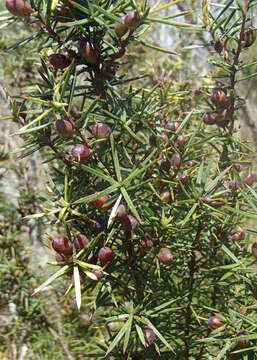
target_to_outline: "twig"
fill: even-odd
[[[66,344],[64,344],[59,336],[53,329],[49,327],[49,330],[56,341],[58,341],[62,347],[64,351],[67,356],[68,360],[74,360],[73,356],[70,353]]]

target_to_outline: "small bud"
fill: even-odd
[[[197,164],[193,161],[187,160],[189,161],[186,161],[185,165],[188,167],[192,167],[196,165]]]
[[[154,332],[150,327],[146,326],[144,326],[143,329],[144,336],[146,344],[147,347],[151,345],[155,340],[156,337]]]
[[[93,125],[92,128],[92,132],[93,136],[97,139],[105,139],[109,138],[109,137],[111,133],[111,129],[108,125],[104,123],[98,122],[98,123]]]
[[[149,240],[142,241],[140,245],[141,248],[146,251],[150,250],[153,246],[154,245],[153,241],[148,239]]]
[[[223,41],[218,37],[215,39],[214,46],[214,48],[216,51],[217,52],[220,54],[222,51],[224,47]]]
[[[48,57],[48,59],[49,61],[52,66],[57,69],[63,69],[67,67],[71,64],[71,60],[69,58],[62,54],[53,54]]]
[[[212,94],[210,99],[212,103],[218,106],[222,106],[226,104],[228,100],[226,93],[221,89],[216,89],[218,90],[213,90]]]
[[[10,274],[6,274],[4,277],[4,279],[9,281],[12,280],[12,275]]]
[[[72,253],[72,244],[68,238],[63,236],[59,236],[55,238],[54,239],[52,242],[52,246],[55,251],[62,254],[67,255],[71,255]]]
[[[177,131],[181,124],[181,122],[169,122],[165,125],[165,129],[169,130],[174,133]]]
[[[227,109],[225,109],[221,111],[218,111],[216,118],[216,124],[219,126],[223,127],[227,126],[230,120],[229,113]]]
[[[141,21],[141,18],[138,12],[136,11],[131,11],[126,15],[125,16],[124,21],[126,26],[131,30],[135,30],[139,25]]]
[[[177,179],[180,183],[185,184],[188,182],[189,178],[187,174],[181,173],[183,174],[180,174],[177,178]]]
[[[252,184],[256,182],[256,175],[253,173],[249,173],[251,174],[247,174],[243,175],[242,179],[244,184],[249,186],[254,185]]]
[[[31,7],[27,0],[6,0],[6,6],[7,10],[13,14],[13,15],[21,17],[27,17],[31,15],[34,11]]]
[[[213,316],[209,318],[208,321],[209,326],[213,329],[216,329],[223,326],[223,322],[222,322],[221,318],[220,318],[217,316]]]
[[[162,193],[160,197],[161,197],[161,200],[165,200],[169,199],[171,194],[170,193],[169,191],[166,191]]]
[[[241,164],[237,163],[234,163],[236,164],[233,164],[233,168],[237,171],[239,172],[242,171],[243,167]]]
[[[75,161],[80,162],[84,162],[90,158],[90,149],[86,146],[82,144],[77,144],[72,150],[72,156],[74,157]]]
[[[116,36],[120,39],[123,36],[127,33],[128,29],[127,25],[119,22],[117,22],[114,24],[114,28]],[[125,18],[125,16],[123,16],[122,19],[123,21]]]
[[[204,115],[203,120],[205,124],[211,125],[215,124],[216,119],[216,115],[215,113],[207,112]]]
[[[93,46],[90,42],[85,39],[84,39],[80,41],[80,43],[79,50],[82,56],[88,64],[96,64],[99,62],[100,58],[100,53],[97,48]]]
[[[257,34],[255,29],[251,26],[249,26],[249,28],[245,30],[243,38],[244,46],[246,48],[250,47],[255,41],[256,40],[256,36]]]
[[[248,346],[250,345],[250,341],[249,339],[247,340],[239,340],[238,343],[239,344],[242,346]],[[240,330],[242,331],[238,331],[236,335],[236,337],[246,336],[250,334],[246,331],[244,331]]]
[[[210,196],[206,195],[200,198],[201,203],[202,202],[208,204],[212,202],[212,198]]]
[[[236,180],[230,180],[232,181],[228,181],[227,184],[230,190],[238,190],[240,187],[240,183]]]
[[[114,259],[114,253],[112,249],[108,247],[104,247],[100,249],[98,253],[98,257],[103,266],[104,265],[108,263],[112,263]]]
[[[251,248],[252,254],[257,260],[257,242],[256,242],[254,243],[253,243]]]
[[[102,231],[104,228],[104,224],[103,220],[99,217],[98,216],[95,220],[94,218],[94,222],[90,222],[90,227],[91,231],[95,232],[93,233],[98,233]]]
[[[181,165],[181,158],[179,154],[178,153],[174,153],[176,154],[173,154],[171,160],[171,164],[174,168],[179,169]]]
[[[166,248],[161,248],[159,252],[158,257],[160,262],[166,265],[170,265],[173,261],[174,257],[173,254],[170,249]]]
[[[239,231],[235,232],[232,236],[232,240],[239,241],[237,240],[241,240],[245,238],[245,233],[241,231]]]
[[[73,134],[73,128],[71,124],[68,120],[57,120],[54,125],[57,132],[61,137],[66,138],[71,138]]]
[[[108,206],[105,205],[105,204],[110,198],[110,196],[108,195],[104,195],[94,200],[89,201],[89,204],[94,208],[103,211],[107,210],[113,205],[111,204]]]
[[[96,277],[99,282],[104,276],[104,273],[98,269],[93,269],[92,272]]]
[[[138,222],[136,218],[135,217],[131,215],[127,215],[121,219],[121,223],[124,230],[127,231],[133,231],[138,226]]]
[[[185,141],[185,137],[182,133],[182,135],[179,135],[176,141],[178,146],[178,147],[182,147],[184,145]]]
[[[19,284],[14,284],[13,287],[13,291],[16,292],[21,289],[21,285]]]
[[[80,251],[88,245],[89,241],[87,237],[86,236],[82,234],[78,234],[74,239],[74,245],[76,249],[79,252]]]

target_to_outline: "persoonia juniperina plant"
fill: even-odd
[[[39,76],[35,87],[27,89],[28,95],[22,97],[26,115],[18,132],[25,140],[23,149],[24,156],[39,150],[50,164],[47,185],[48,194],[42,196],[42,213],[34,216],[46,216],[59,231],[59,236],[47,234],[48,244],[57,260],[52,263],[59,268],[47,281],[35,290],[34,295],[44,290],[59,277],[71,279],[65,296],[75,296],[78,310],[90,299],[92,313],[98,314],[94,328],[103,329],[99,345],[99,337],[90,340],[94,350],[94,357],[118,359],[232,359],[242,356],[254,357],[257,317],[254,309],[257,296],[254,278],[256,271],[255,232],[247,227],[247,220],[256,218],[256,176],[249,158],[250,148],[238,138],[238,108],[243,105],[242,98],[237,92],[237,83],[257,76],[254,72],[255,58],[245,63],[244,55],[254,42],[256,34],[251,14],[256,7],[256,1],[233,1],[210,5],[206,0],[202,2],[202,25],[198,26],[157,17],[162,6],[157,3],[153,8],[148,7],[147,1],[135,2],[113,1],[105,2],[33,0],[6,1],[7,9],[20,20],[25,21],[30,31],[31,24],[36,35],[41,64],[37,64]],[[176,82],[153,84],[147,80],[143,83],[124,72],[131,48],[144,46],[166,52],[140,37],[152,23],[163,23],[179,27],[184,31],[199,31],[210,38],[209,46],[213,48],[212,69],[199,88],[182,90],[176,87]],[[15,111],[17,102],[13,99],[14,120],[22,114]],[[92,354],[85,344],[84,355],[89,358]],[[245,69],[251,73],[244,77]]]

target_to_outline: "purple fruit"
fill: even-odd
[[[181,124],[181,122],[169,122],[165,125],[165,129],[169,130],[174,133],[177,131]]]
[[[114,259],[114,253],[112,249],[108,247],[104,247],[100,249],[98,253],[98,257],[102,265],[109,264],[107,263],[112,263]]]
[[[121,219],[121,223],[124,230],[127,231],[133,231],[138,226],[138,222],[136,218],[135,217],[131,215],[127,215]]]
[[[13,14],[13,15],[21,17],[27,17],[31,15],[34,11],[27,0],[6,0],[6,6],[7,10]]]
[[[181,173],[183,174],[180,174],[177,178],[177,179],[180,183],[185,184],[188,182],[189,178],[187,174]]]
[[[79,162],[83,162],[87,161],[90,157],[90,149],[86,146],[82,144],[77,144],[72,150],[72,156],[74,157],[75,161]]]
[[[59,236],[55,238],[54,239],[52,242],[52,246],[55,251],[59,253],[67,255],[71,255],[72,253],[72,244],[68,238],[63,236]]]
[[[96,277],[99,282],[104,276],[104,273],[98,269],[93,269],[92,272]]]
[[[154,331],[149,327],[148,326],[144,326],[143,329],[144,336],[145,338],[146,346],[150,346],[155,340],[155,336],[156,338]]]
[[[204,115],[203,120],[205,124],[210,125],[211,125],[215,124],[216,120],[216,115],[215,113],[207,112]]]
[[[170,249],[166,248],[161,248],[158,255],[158,258],[160,262],[166,265],[170,265],[173,262],[174,256]]]
[[[57,132],[61,137],[66,138],[71,138],[73,134],[73,128],[70,122],[66,120],[57,120],[54,125]]]
[[[49,61],[52,66],[57,69],[63,69],[67,67],[71,64],[71,60],[64,55],[62,54],[53,54],[48,57]]]
[[[252,254],[257,260],[257,242],[256,242],[254,243],[253,243],[251,248]]]
[[[128,29],[127,25],[123,23],[117,22],[114,24],[114,28],[116,36],[120,39],[123,36],[127,33]],[[125,18],[125,16],[123,16],[122,19],[123,21]]]
[[[238,343],[239,344],[242,346],[249,346],[250,344],[250,340],[239,340]],[[246,336],[250,334],[246,331],[241,331],[243,330],[239,331],[238,331],[236,335],[236,337]]]
[[[179,169],[181,165],[181,158],[179,154],[177,153],[176,153],[172,155],[171,160],[171,164],[174,168]]]
[[[236,241],[241,240],[245,238],[245,233],[241,231],[239,231],[235,232],[232,236],[232,239]]]
[[[223,322],[222,322],[221,318],[220,318],[217,316],[213,316],[209,318],[208,321],[209,326],[213,329],[216,329],[223,326]]]
[[[78,234],[74,239],[74,245],[76,249],[79,252],[80,251],[88,245],[89,241],[87,237],[86,236],[82,234]]]
[[[92,126],[92,132],[95,138],[98,139],[105,139],[109,138],[109,137],[111,133],[111,129],[108,125],[104,123],[98,122]]]

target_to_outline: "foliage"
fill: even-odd
[[[30,202],[35,205],[35,214],[21,214],[26,219],[45,219],[47,243],[56,250],[55,272],[42,283],[37,282],[31,307],[40,306],[40,320],[46,323],[46,333],[39,333],[46,342],[49,335],[58,338],[46,311],[49,285],[58,287],[64,297],[56,309],[64,315],[58,323],[70,349],[60,342],[68,359],[75,357],[125,359],[234,359],[239,358],[254,359],[256,348],[256,316],[255,259],[250,251],[256,232],[245,227],[246,219],[256,219],[256,179],[250,158],[251,148],[237,136],[240,108],[243,104],[242,96],[237,94],[237,85],[256,76],[254,71],[255,59],[243,61],[243,56],[254,43],[257,30],[252,26],[251,11],[256,5],[255,1],[228,1],[210,6],[206,0],[202,2],[201,25],[158,16],[159,12],[169,6],[175,6],[176,2],[161,6],[159,2],[151,8],[145,0],[139,3],[113,0],[107,2],[31,0],[30,16],[21,19],[3,13],[3,27],[15,26],[22,21],[28,34],[23,40],[11,45],[6,51],[19,51],[25,45],[34,61],[31,76],[21,98],[5,94],[13,112],[12,120],[20,125],[17,134],[24,138],[24,146],[19,150],[23,158],[39,152],[47,165],[46,190]],[[204,44],[189,46],[186,51],[212,45],[213,53],[210,62],[212,68],[199,87],[178,77],[180,52],[162,48],[143,35],[152,24],[166,24],[188,33],[201,33]],[[156,66],[156,70],[148,70],[146,48],[174,56],[164,67]],[[78,310],[88,312],[90,321],[81,329],[81,315],[68,307],[69,298],[75,298]],[[31,290],[30,276],[17,274],[23,278],[28,294]],[[11,227],[9,235],[3,234],[4,240],[14,237],[16,229]],[[7,257],[15,258],[8,245]],[[37,358],[36,349],[38,338],[31,356]],[[187,10],[182,14],[175,14],[173,18],[190,14]],[[21,257],[21,249],[17,248],[17,256]],[[49,357],[61,358],[61,353]],[[215,324],[212,316],[219,316]],[[86,236],[82,241],[78,234]]]

